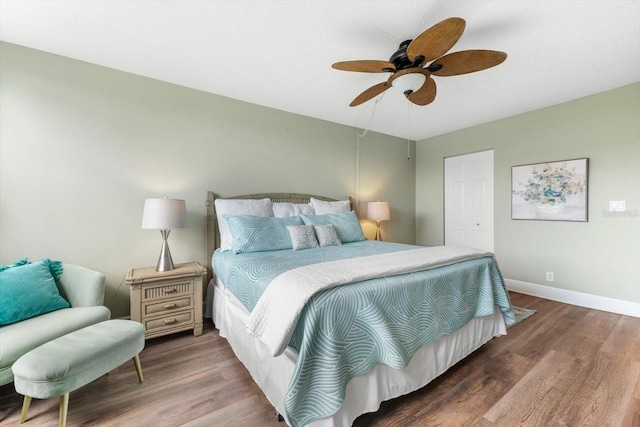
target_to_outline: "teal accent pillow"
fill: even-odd
[[[304,215],[300,215],[300,216],[306,225],[333,225],[341,242],[346,243],[361,241],[366,240],[363,234],[361,226],[357,217],[354,211],[349,212],[331,213],[330,214],[310,216]]]
[[[62,272],[62,264],[58,261],[51,261],[47,259],[42,260],[6,269],[0,273],[0,326],[7,325],[56,310],[70,307],[69,303],[61,297],[54,279],[59,277]]]
[[[245,215],[236,215],[238,216],[225,215],[232,237],[232,250],[236,253],[244,253],[270,251],[288,249],[292,249],[292,241],[287,228],[289,226],[303,225],[302,219],[297,216],[281,218],[271,217],[264,217]]]
[[[7,270],[7,269],[23,265],[28,264],[28,258],[24,258],[10,265],[4,265],[0,266],[0,272]]]

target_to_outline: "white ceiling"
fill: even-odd
[[[477,0],[431,1],[196,1],[184,0],[164,1],[88,0],[54,1],[0,0],[0,40],[273,108],[413,140],[418,140],[552,105],[640,81],[640,1],[542,1],[483,1]],[[360,59],[387,60],[403,40],[411,39],[440,20],[455,16],[467,20],[465,32],[450,52],[468,49],[489,49],[507,52],[509,58],[497,67],[467,75],[434,78],[439,92],[433,104],[421,107],[412,105],[398,92],[390,88],[381,96],[354,108],[347,105],[364,89],[387,79],[388,75],[338,71],[330,67],[333,62]]]

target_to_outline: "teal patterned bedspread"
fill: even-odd
[[[485,257],[420,272],[370,280],[328,289],[315,295],[306,306],[291,337],[290,345],[299,352],[298,362],[285,397],[285,412],[292,427],[303,426],[315,420],[332,415],[339,409],[344,399],[346,384],[352,377],[365,373],[380,363],[399,369],[404,368],[419,348],[459,329],[473,318],[493,314],[494,306],[498,305],[508,325],[516,322],[499,268],[492,257]],[[251,311],[271,280],[288,269],[315,263],[411,249],[416,246],[372,241],[363,241],[338,246],[295,251],[289,250],[242,254],[216,251],[213,258],[214,271],[228,289]]]

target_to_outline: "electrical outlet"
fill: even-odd
[[[548,281],[552,281],[550,282],[554,281],[554,273],[552,272],[546,272],[546,280]]]
[[[622,200],[624,201],[610,201],[609,204],[609,211],[612,212],[622,212],[626,211],[626,201]]]

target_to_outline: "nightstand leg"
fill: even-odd
[[[198,336],[202,335],[203,331],[203,323],[201,322],[194,324],[194,331],[193,329],[194,335],[194,336]]]

